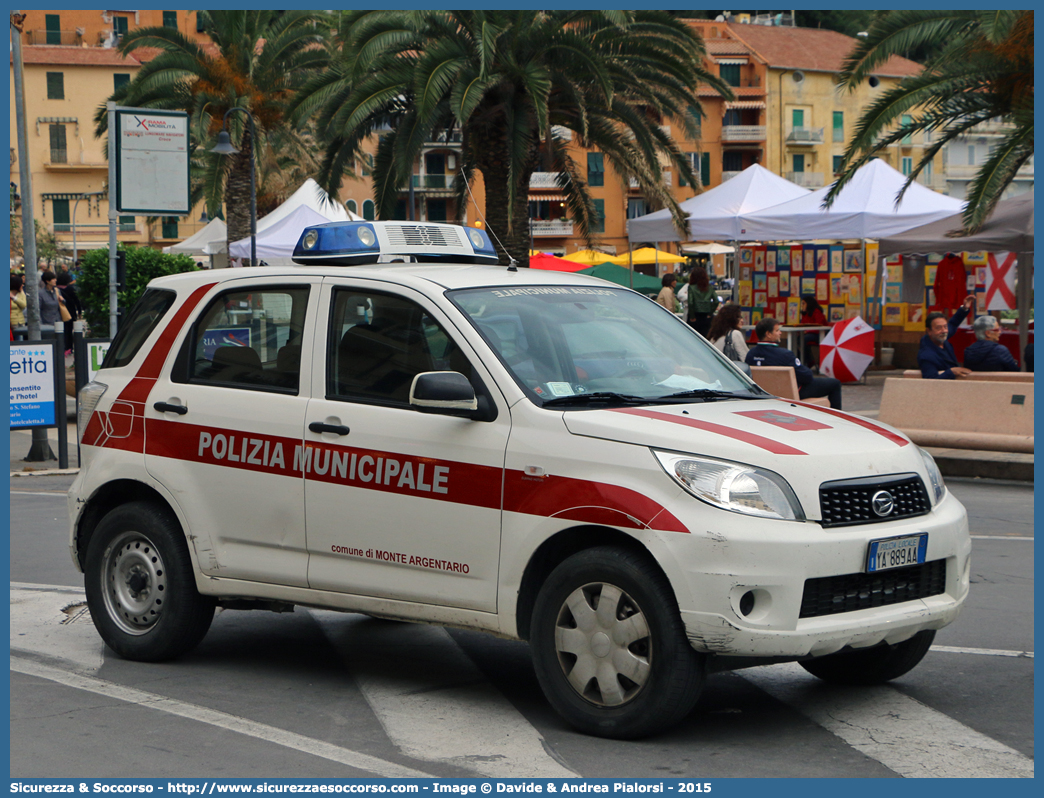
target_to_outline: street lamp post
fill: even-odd
[[[217,154],[230,155],[239,152],[232,144],[227,128],[227,121],[230,114],[238,111],[246,114],[249,121],[251,134],[250,167],[251,211],[251,225],[250,266],[256,266],[256,204],[255,155],[257,142],[255,122],[253,117],[249,110],[239,107],[231,107],[224,114],[222,129],[218,136],[217,144],[210,151]]]
[[[74,203],[71,221],[71,226],[73,250],[73,254],[72,258],[74,268],[77,258],[77,239],[76,226],[77,210],[79,201],[86,199],[90,200],[91,197],[102,196],[107,192],[87,192],[77,197]]]

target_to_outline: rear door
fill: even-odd
[[[322,289],[321,310],[312,366],[313,386],[306,422],[305,496],[309,554],[308,583],[312,588],[495,612],[500,546],[503,469],[510,424],[508,407],[474,352],[434,302],[411,289],[346,278],[328,278]],[[497,412],[494,420],[480,421],[419,412],[408,405],[409,390],[416,373],[449,369],[465,373]]]
[[[303,472],[300,466],[310,360],[301,357],[313,337],[320,278],[282,277],[229,282],[201,303],[171,369],[160,376],[146,404],[146,466],[150,474],[166,486],[177,499],[195,539],[203,572],[223,577],[297,586],[307,585],[307,553],[305,541]],[[200,540],[209,539],[208,549],[201,549]]]

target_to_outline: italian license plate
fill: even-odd
[[[867,565],[867,572],[875,572],[924,563],[926,554],[927,542],[927,533],[916,535],[870,541]]]

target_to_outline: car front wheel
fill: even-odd
[[[180,526],[169,510],[147,502],[132,502],[114,509],[104,516],[90,540],[85,565],[85,587],[88,606],[95,626],[106,644],[123,658],[140,661],[161,661],[174,658],[194,648],[204,637],[213,619],[215,603],[211,598],[201,596],[196,589],[190,557]]]
[[[550,703],[568,722],[584,732],[603,737],[633,739],[661,731],[684,719],[697,700],[704,680],[703,660],[686,639],[675,599],[665,576],[645,557],[623,549],[603,547],[582,551],[564,560],[549,576],[536,600],[530,641],[539,682]]]

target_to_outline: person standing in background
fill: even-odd
[[[40,324],[55,326],[62,322],[60,308],[64,304],[64,300],[57,289],[57,275],[52,271],[48,269],[42,271],[41,275],[39,292]]]
[[[14,334],[14,328],[26,325],[25,312],[27,304],[26,296],[24,292],[24,275],[20,274],[12,273],[10,281],[11,291],[11,314],[10,318],[11,328],[11,340],[13,340]]]
[[[706,337],[709,331],[711,319],[720,301],[710,284],[706,270],[699,266],[693,268],[690,274],[688,292],[688,322],[697,332]]]
[[[57,275],[57,287],[71,316],[70,320],[65,322],[64,339],[67,354],[72,348],[73,323],[76,319],[80,318],[85,308],[78,296],[75,286],[76,278],[74,274],[67,271]]]
[[[677,281],[677,275],[673,273],[667,273],[662,278],[662,287],[655,301],[672,313],[677,312],[677,301],[674,295],[674,287]]]

